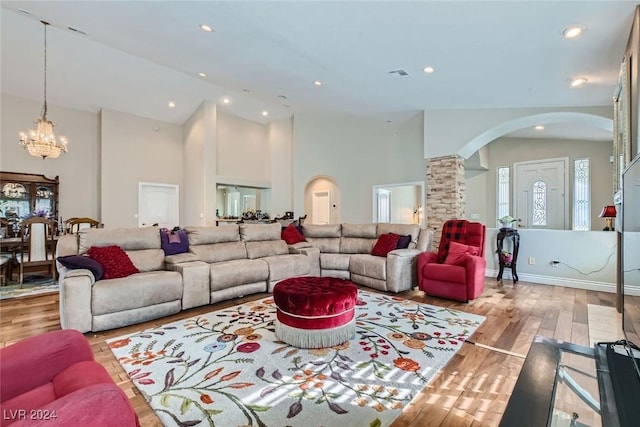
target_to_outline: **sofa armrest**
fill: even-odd
[[[468,255],[465,264],[467,288],[467,299],[470,300],[477,298],[482,294],[484,288],[486,269],[486,261],[484,257],[478,256]]]
[[[182,310],[204,305],[209,304],[210,300],[210,264],[202,261],[191,261],[174,264],[168,264],[166,269],[179,272],[182,278],[183,289],[182,304]]]
[[[299,244],[289,245],[289,254],[302,254],[307,256],[310,264],[309,276],[320,276],[320,249],[312,245],[307,242],[300,242]],[[305,243],[309,246],[297,246],[300,245],[304,245]]]
[[[56,375],[73,364],[82,361],[93,361],[93,354],[87,339],[79,332],[74,330],[58,330],[30,337],[1,349],[0,350],[0,395],[3,402],[45,384],[50,383]]]
[[[386,283],[387,291],[396,292],[400,292],[411,289],[417,285],[417,276],[416,259],[422,252],[416,249],[398,249],[388,252],[386,264]]]
[[[18,421],[10,425],[14,427],[30,427],[37,426],[48,427],[85,426],[118,427],[139,427],[139,420],[127,397],[121,389],[114,383],[102,383],[89,386],[65,396],[41,407],[34,411],[29,411]],[[18,413],[15,418],[22,416]]]
[[[60,290],[59,307],[61,327],[64,329],[75,329],[81,332],[88,332],[92,330],[92,287],[95,282],[93,274],[89,270],[80,269],[64,271],[59,280]]]

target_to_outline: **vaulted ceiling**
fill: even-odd
[[[610,106],[636,3],[631,1],[421,1],[1,1],[1,92],[41,102],[43,71],[43,26],[39,21],[48,20],[48,103],[89,111],[105,108],[182,124],[203,100],[212,100],[231,113],[260,122],[286,117],[301,111],[327,110],[397,121],[426,109]],[[563,30],[572,25],[580,25],[585,31],[576,39],[564,39]],[[582,87],[571,87],[570,81],[578,76],[589,79]],[[212,32],[202,31],[201,24],[210,25]],[[433,67],[433,73],[424,73],[424,67]]]

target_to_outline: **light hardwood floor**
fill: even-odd
[[[535,335],[542,335],[589,346],[588,304],[609,307],[614,307],[614,294],[521,282],[515,285],[510,281],[499,282],[487,278],[485,291],[480,298],[468,304],[425,296],[424,292],[413,290],[398,295],[420,302],[457,309],[485,316],[486,320],[472,337],[471,341],[525,355]],[[501,353],[466,343],[436,378],[414,400],[394,423],[392,427],[457,426],[494,426],[498,425],[524,361],[521,357]],[[86,334],[92,345],[96,360],[103,364],[114,379],[130,398],[143,426],[161,426],[159,420],[118,363],[105,343],[105,339],[117,336],[244,302],[264,297],[266,293],[189,310],[169,317],[110,331]],[[10,300],[0,302],[0,346],[4,346],[29,336],[60,328],[57,294]],[[633,303],[640,309],[640,298],[636,298]]]

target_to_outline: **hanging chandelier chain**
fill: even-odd
[[[43,118],[46,119],[47,115],[47,28],[50,24],[43,20],[41,22],[44,26],[44,93]]]

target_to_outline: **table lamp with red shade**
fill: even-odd
[[[613,223],[613,219],[615,218],[617,213],[616,210],[615,206],[611,205],[606,205],[608,206],[604,206],[599,216],[599,217],[604,218],[605,218],[606,222],[606,227],[602,230],[605,231],[614,231]]]

